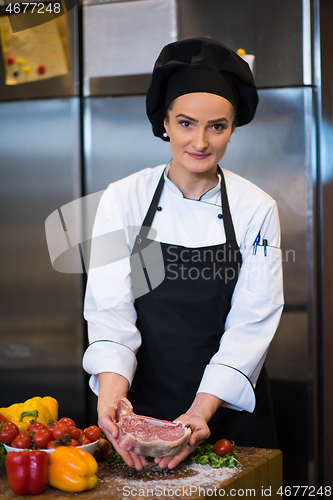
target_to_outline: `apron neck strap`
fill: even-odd
[[[144,239],[147,238],[148,234],[154,218],[157,208],[160,197],[163,189],[164,183],[164,175],[165,169],[164,169],[158,184],[147,212],[143,222],[139,233],[138,238]]]
[[[217,169],[220,176],[221,195],[221,199],[223,219],[225,232],[226,236],[226,240],[228,243],[232,241],[236,241],[236,238],[233,224],[229,205],[226,187],[224,175],[222,170],[218,164]]]
[[[221,196],[222,209],[224,226],[226,237],[226,242],[236,241],[236,238],[234,228],[232,221],[228,199],[227,194],[225,180],[223,172],[219,165],[217,165],[217,170],[220,176]],[[164,177],[165,169],[164,169],[154,194],[150,205],[143,222],[139,233],[138,237],[142,239],[147,238],[148,234],[154,218],[158,205],[159,201],[164,185]]]

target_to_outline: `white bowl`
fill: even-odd
[[[95,453],[99,440],[97,440],[93,442],[88,444],[77,447],[77,448],[81,450],[86,451],[92,455]],[[14,448],[5,444],[4,445],[4,446],[7,452],[8,452],[12,451],[17,452],[24,450],[19,448]],[[49,454],[50,454],[55,450],[53,449],[45,449],[41,450],[44,451]]]

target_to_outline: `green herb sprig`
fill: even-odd
[[[220,456],[214,453],[214,445],[207,441],[203,441],[184,461],[186,463],[195,463],[203,465],[209,465],[214,468],[228,467],[231,468],[237,466],[242,466],[238,459],[238,455],[237,448],[236,450],[233,442],[234,451],[223,456]]]
[[[214,468],[228,467],[231,468],[237,466],[242,466],[238,459],[238,453],[234,445],[234,451],[225,455],[221,457],[217,455],[213,452],[214,445],[207,441],[203,441],[195,450],[194,452],[184,459],[183,463],[191,464],[195,463],[203,465],[209,465]],[[108,457],[107,463],[124,463],[122,458],[114,449],[112,455],[109,459]],[[146,457],[147,462],[153,462],[154,459],[151,457]]]

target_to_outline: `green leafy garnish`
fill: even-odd
[[[4,465],[6,453],[5,447],[4,447],[3,443],[0,442],[0,468]]]
[[[237,466],[237,465],[242,466],[238,459],[238,453],[234,446],[233,453],[228,453],[222,457],[214,453],[214,445],[207,441],[203,441],[184,461],[186,463],[195,463],[203,465],[209,465],[214,468],[228,467],[231,468]]]
[[[203,465],[209,465],[214,468],[228,467],[230,468],[234,467],[238,465],[242,467],[242,466],[238,459],[238,453],[234,446],[234,452],[225,455],[221,457],[213,452],[214,445],[207,441],[203,441],[195,450],[194,452],[184,459],[183,463],[191,464],[195,463]],[[124,463],[122,458],[114,449],[112,455],[109,459],[108,457],[107,463]],[[151,457],[146,457],[147,462],[153,462],[154,459]]]

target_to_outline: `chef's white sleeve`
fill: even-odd
[[[208,393],[216,396],[224,401],[223,407],[253,412],[255,405],[255,397],[254,388],[265,359],[268,349],[279,323],[284,303],[283,295],[282,260],[280,245],[280,229],[278,213],[276,203],[272,200],[269,207],[262,208],[256,213],[248,227],[244,239],[240,245],[243,261],[232,299],[231,308],[225,322],[225,331],[222,336],[218,352],[214,355],[205,369],[199,388],[197,393]],[[257,247],[255,243],[260,235],[260,241]]]
[[[130,263],[130,250],[126,228],[126,221],[122,221],[111,187],[103,195],[96,214],[92,238],[91,254],[84,308],[84,316],[88,323],[89,346],[86,351],[83,358],[83,369],[91,375],[89,385],[97,395],[99,390],[98,379],[98,373],[109,372],[118,373],[127,379],[131,386],[137,364],[136,354],[141,343],[141,336],[136,327],[136,312],[131,294]],[[112,222],[107,214],[111,214]]]

